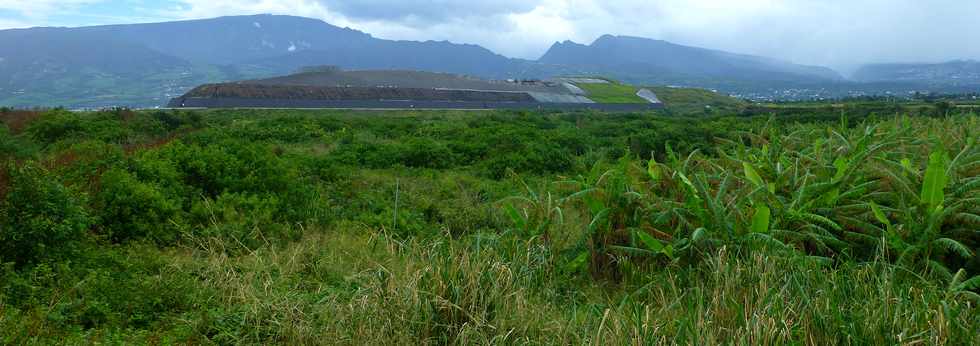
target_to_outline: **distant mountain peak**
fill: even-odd
[[[797,65],[772,59],[681,45],[661,40],[631,36],[620,36],[607,34],[599,37],[589,46],[568,42],[553,45],[542,57],[539,62],[547,64],[558,65],[579,66],[591,73],[608,73],[623,77],[650,75],[665,79],[680,79],[772,81],[797,81],[838,80],[843,78],[833,70],[825,68]]]

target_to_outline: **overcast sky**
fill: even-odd
[[[847,72],[855,65],[866,62],[933,62],[955,59],[980,59],[980,0],[517,0],[86,0],[0,0],[0,28],[132,23],[259,13],[288,14],[322,19],[333,24],[361,30],[380,38],[422,40],[447,40],[459,43],[476,43],[507,56],[536,59],[554,42],[567,40],[588,43],[603,34],[632,35],[666,40],[678,43],[781,58],[799,63],[830,66]]]

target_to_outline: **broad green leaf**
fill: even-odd
[[[679,158],[668,141],[664,143],[665,147],[666,152],[667,150],[668,157],[673,165],[674,165],[674,169],[678,169],[680,161]]]
[[[848,161],[843,158],[837,158],[833,163],[836,169],[834,180],[836,181],[841,180],[844,176],[848,167]]]
[[[771,209],[767,206],[761,205],[757,206],[753,215],[752,220],[751,231],[754,233],[766,233],[768,232],[771,219]]]
[[[692,193],[697,191],[696,187],[694,185],[691,181],[685,174],[681,172],[677,172],[678,176],[680,177],[682,181]],[[700,199],[695,192],[694,197]]]
[[[664,245],[657,239],[645,232],[638,231],[633,232],[643,245],[649,250],[655,252],[660,252],[664,249]]]
[[[571,261],[566,265],[566,270],[573,273],[581,271],[584,268],[588,261],[589,252],[583,251]]]
[[[751,164],[747,162],[742,162],[743,168],[746,178],[758,187],[765,186],[762,178],[761,177]]]
[[[901,160],[901,166],[910,172],[914,172],[914,169],[913,169],[911,160],[908,158],[904,158],[902,159]]]
[[[948,181],[948,178],[945,173],[946,169],[946,163],[945,154],[940,150],[936,150],[930,154],[928,167],[927,167],[920,197],[922,203],[928,206],[929,211],[934,210],[944,202],[944,190]]]
[[[692,242],[696,242],[700,240],[706,236],[706,229],[702,227],[699,228],[698,228],[691,234],[690,238]]]
[[[823,195],[823,202],[827,205],[834,205],[840,195],[840,189],[837,187],[835,187]]]
[[[515,207],[507,203],[504,208],[508,216],[518,229],[524,230],[526,226],[526,222],[525,220],[516,209]]]
[[[660,182],[662,178],[662,169],[656,161],[652,154],[651,158],[648,163],[647,171],[649,175],[654,182]]]
[[[674,249],[672,245],[668,245],[664,247],[664,248],[661,252],[665,254],[668,258],[674,259]]]
[[[876,219],[883,224],[890,227],[890,222],[886,216],[881,210],[879,206],[875,203],[871,201],[870,205],[873,213]]]

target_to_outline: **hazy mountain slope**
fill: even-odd
[[[510,59],[496,54],[480,46],[430,41],[424,42],[379,40],[375,39],[344,47],[307,50],[248,62],[244,65],[257,69],[270,71],[289,72],[296,71],[303,67],[321,65],[336,65],[348,70],[365,69],[401,69],[464,74],[490,78],[503,78],[512,76],[524,62],[516,59]]]
[[[430,41],[422,42],[382,40],[358,31],[336,27],[319,20],[288,16],[256,15],[161,23],[67,28],[38,28],[0,31],[0,104],[17,106],[56,105],[97,107],[111,105],[150,106],[164,104],[166,99],[202,83],[275,76],[293,72],[304,66],[333,64],[350,69],[411,69],[468,74],[491,78],[508,76],[526,62],[501,56],[479,46]]]
[[[961,60],[935,64],[873,64],[864,66],[855,72],[854,79],[867,82],[906,82],[932,84],[959,85],[975,85],[980,84],[980,62],[972,60]]]
[[[555,44],[538,62],[545,64],[583,67],[586,70],[590,69],[600,73],[613,73],[619,75],[654,75],[664,79],[688,80],[693,79],[721,79],[747,81],[831,81],[843,79],[839,74],[827,68],[798,65],[772,59],[679,45],[664,41],[633,37],[604,35],[590,45],[584,45],[568,41]]]
[[[298,17],[270,15],[227,17],[199,20],[149,24],[92,27],[77,29],[87,32],[98,33],[121,40],[141,43],[153,49],[194,62],[207,64],[241,66],[248,71],[260,71],[269,74],[279,74],[292,72],[304,66],[317,65],[336,65],[351,69],[415,69],[492,76],[503,74],[511,70],[517,61],[499,55],[479,46],[430,41],[423,42],[383,40],[355,30],[336,27],[320,20]]]
[[[0,31],[0,100],[5,104],[19,106],[72,104],[89,104],[98,100],[126,102],[136,100],[142,102],[165,99],[173,85],[186,76],[195,67],[190,62],[158,52],[141,45],[89,33],[68,29],[43,28],[37,29]]]
[[[103,26],[79,28],[73,30],[141,44],[152,49],[194,62],[221,65],[231,65],[253,60],[281,56],[288,53],[319,49],[346,49],[374,39],[369,35],[355,30],[340,28],[315,19],[289,16],[256,15],[252,16],[237,16],[198,20],[143,24]]]

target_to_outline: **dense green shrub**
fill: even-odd
[[[29,144],[19,140],[11,134],[7,125],[0,122],[0,160],[11,158],[15,158],[27,156],[31,148]]]
[[[181,127],[185,123],[185,119],[178,114],[174,112],[162,111],[156,111],[151,113],[151,117],[159,122],[169,131],[173,131]]]
[[[28,126],[26,130],[29,135],[36,141],[46,145],[51,144],[60,140],[83,133],[86,127],[83,124],[83,120],[79,114],[60,109],[46,112]]]
[[[498,179],[505,177],[508,171],[513,171],[517,173],[524,173],[541,174],[567,172],[574,166],[574,160],[569,152],[553,144],[545,143],[530,143],[522,150],[494,156],[484,161],[485,174],[493,178]]]
[[[400,163],[408,167],[419,167],[439,169],[449,168],[455,165],[456,160],[456,156],[448,147],[429,138],[411,138],[405,143],[403,151],[400,156]]]
[[[184,183],[213,198],[224,192],[248,192],[283,191],[296,179],[297,171],[292,163],[287,163],[275,154],[271,147],[265,145],[228,141],[201,146],[176,141],[158,149],[157,153],[150,156],[154,160],[162,161],[175,167]]]
[[[360,166],[371,168],[386,168],[391,166],[396,163],[401,161],[402,150],[398,145],[382,143],[375,141],[370,141],[363,139],[350,136],[346,136],[337,142],[337,148],[329,155],[339,163]]]
[[[0,208],[0,255],[3,261],[10,261],[21,265],[33,263],[48,259],[70,258],[76,251],[91,221],[85,209],[83,199],[59,183],[42,168],[30,162],[7,168],[10,184]]]
[[[224,193],[213,199],[208,198],[196,202],[190,211],[195,235],[199,237],[211,237],[228,240],[237,245],[243,245],[250,249],[254,249],[270,242],[277,242],[292,239],[299,234],[292,225],[280,222],[283,208],[286,207],[278,196],[271,194]]]
[[[156,249],[143,246],[136,246],[128,248],[102,248],[97,251],[86,251],[74,262],[44,263],[18,271],[10,267],[0,268],[0,300],[8,306],[30,311],[38,306],[48,306],[43,328],[88,329],[111,325],[126,328],[151,328],[156,324],[171,318],[175,314],[191,309],[195,303],[194,296],[202,289],[195,286],[194,279],[191,275],[174,270]],[[59,299],[51,300],[52,295],[57,295]]]
[[[143,138],[162,135],[164,133],[162,124],[152,118],[135,114],[130,117],[122,118],[114,113],[110,112],[92,114],[72,112],[61,109],[57,109],[46,112],[27,126],[26,131],[30,137],[43,146],[48,146],[56,143],[81,139],[94,139],[111,143],[127,143]]]
[[[62,150],[58,150],[53,153],[53,170],[60,176],[62,181],[69,185],[89,190],[96,188],[98,177],[104,172],[115,167],[123,166],[126,162],[123,150],[117,145],[110,144],[97,140],[83,140]]]
[[[112,240],[118,242],[135,239],[150,238],[162,244],[172,244],[178,237],[181,226],[181,210],[180,200],[168,195],[157,185],[140,181],[126,170],[112,169],[101,176],[101,189],[96,198],[95,208],[100,218],[100,227]]]

